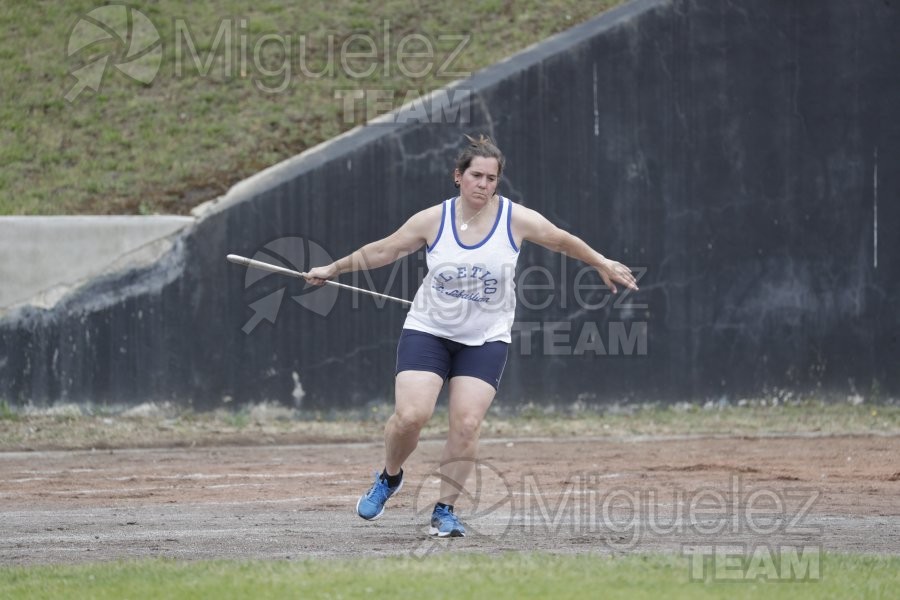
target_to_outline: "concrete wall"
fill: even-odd
[[[509,156],[501,193],[541,212],[609,255],[646,270],[640,292],[624,303],[605,302],[601,291],[588,291],[588,299],[601,307],[589,311],[573,300],[579,266],[532,245],[523,248],[520,264],[544,266],[554,282],[548,289],[523,289],[517,318],[531,330],[517,332],[498,401],[502,403],[734,398],[788,390],[802,394],[900,394],[900,314],[893,303],[900,293],[899,203],[900,128],[893,112],[900,103],[900,8],[884,2],[800,1],[638,0],[459,83],[471,92],[464,124],[380,123],[350,133],[238,185],[152,266],[96,281],[51,309],[24,308],[0,321],[0,395],[15,402],[68,400],[127,403],[171,398],[201,408],[269,399],[318,408],[357,406],[390,399],[395,345],[405,313],[401,307],[347,294],[310,293],[299,282],[250,274],[223,260],[229,252],[305,267],[346,253],[393,230],[413,212],[453,194],[449,172],[463,131],[492,134]],[[391,294],[411,297],[424,263],[420,255],[393,270],[387,267],[355,281]],[[615,327],[632,334],[645,328],[646,352],[638,346],[612,353]]]
[[[194,222],[192,217],[166,216],[57,216],[53,217],[0,217],[0,283],[0,315],[21,303],[50,308],[63,296],[85,282],[111,270],[118,271],[123,268],[122,259],[130,255],[137,261],[141,261],[142,250],[155,255],[169,249],[163,240]]]

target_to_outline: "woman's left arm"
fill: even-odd
[[[632,290],[638,290],[635,279],[630,269],[623,264],[605,257],[576,236],[554,225],[539,213],[517,204],[512,213],[512,229],[516,237],[536,243],[544,247],[582,261],[596,269],[605,283],[613,293],[617,293],[616,282]]]

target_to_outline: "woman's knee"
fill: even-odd
[[[456,417],[451,424],[451,429],[450,434],[462,439],[477,439],[480,433],[481,425],[483,420],[480,415],[463,414]]]
[[[422,429],[430,417],[430,412],[414,408],[403,408],[397,407],[394,412],[393,419],[396,427],[404,431],[410,432],[415,431],[417,432]]]

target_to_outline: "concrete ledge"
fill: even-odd
[[[154,256],[168,248],[169,244],[158,243],[195,222],[195,218],[176,216],[61,216],[57,217],[0,217],[0,313],[19,305],[32,304],[48,307],[53,305],[70,290],[95,277],[134,264],[125,258],[143,249],[137,262],[152,261]]]

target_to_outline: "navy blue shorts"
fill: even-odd
[[[408,370],[433,372],[446,379],[456,376],[468,376],[482,379],[497,389],[506,363],[509,344],[501,341],[488,342],[480,346],[469,346],[415,330],[403,329],[398,345],[396,369],[395,374]]]

